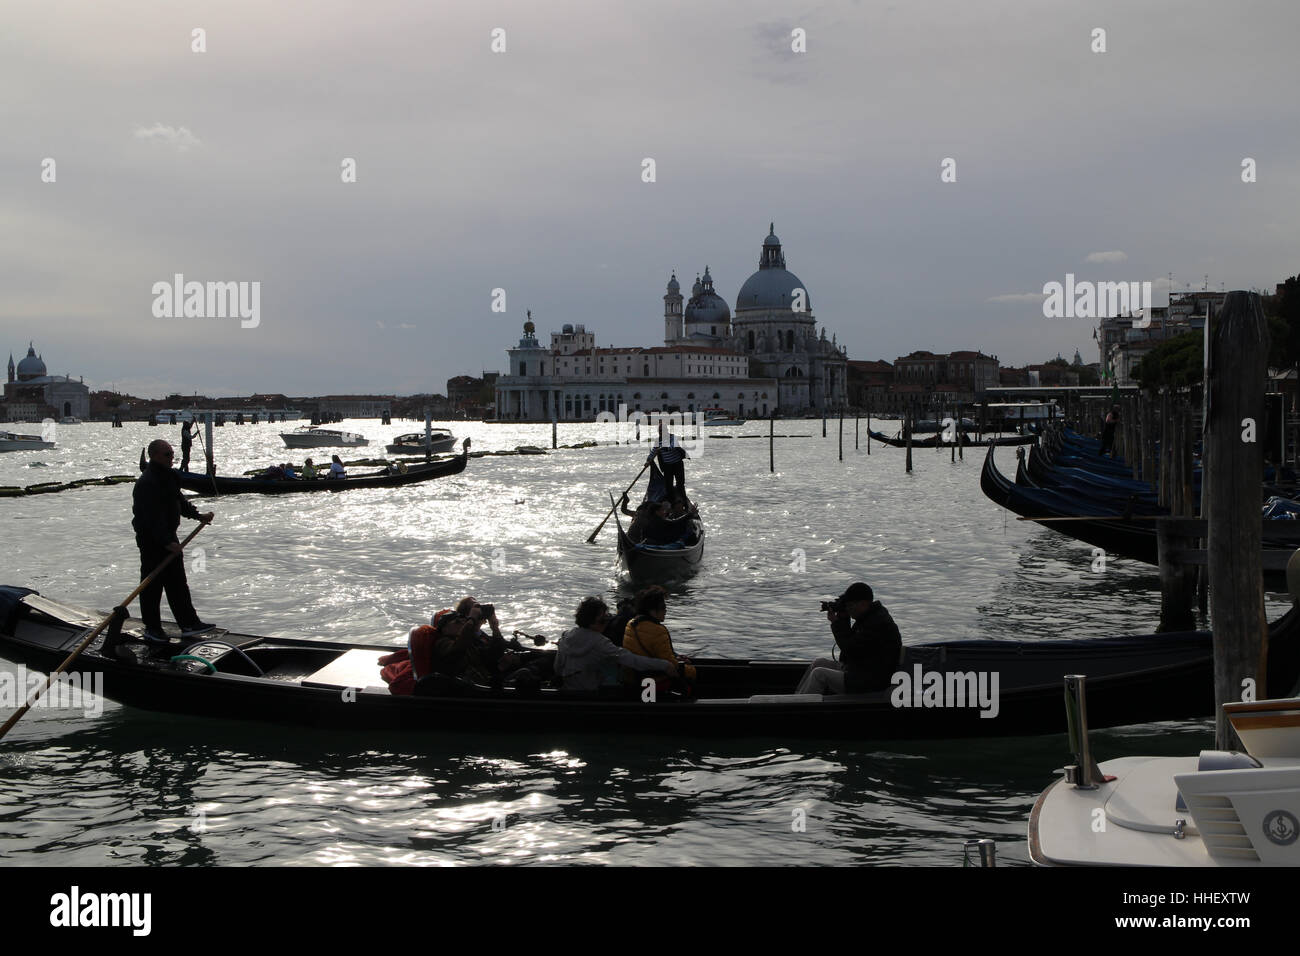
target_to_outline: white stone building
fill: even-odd
[[[670,278],[664,300],[664,347],[599,348],[585,326],[565,324],[546,347],[537,339],[530,312],[518,345],[508,350],[511,370],[496,381],[497,420],[589,421],[602,411],[669,411],[694,412],[716,408],[741,417],[765,417],[775,410],[786,416],[837,408],[847,401],[847,355],[822,330],[819,338],[807,289],[786,267],[780,242],[771,226],[763,245],[758,270],[744,282],[736,299],[736,318],[715,289],[709,267],[695,282],[690,299],[684,302],[675,273]]]
[[[49,376],[42,357],[35,352],[34,343],[29,343],[28,353],[16,366],[11,353],[7,368],[7,379],[4,390],[6,414],[11,421],[35,420],[49,416],[57,419],[67,417],[88,418],[90,411],[89,389],[82,381],[66,376]]]

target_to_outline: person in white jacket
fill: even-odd
[[[555,663],[555,675],[561,679],[563,690],[584,692],[611,691],[623,692],[624,685],[621,678],[621,668],[673,677],[677,677],[677,667],[673,662],[635,654],[611,642],[602,632],[610,619],[609,608],[599,597],[587,597],[580,604],[575,615],[576,627],[564,633],[559,642]]]

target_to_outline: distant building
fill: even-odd
[[[1204,316],[1218,314],[1227,295],[1221,292],[1195,291],[1171,296],[1168,306],[1151,308],[1149,317],[1119,316],[1102,319],[1097,332],[1103,384],[1134,385],[1133,373],[1142,358],[1163,341],[1204,327]],[[1144,328],[1134,323],[1146,323]]]
[[[847,357],[832,337],[827,341],[825,328],[818,336],[807,288],[787,269],[781,245],[772,225],[762,245],[759,267],[742,285],[736,299],[735,317],[715,288],[708,266],[685,301],[674,272],[663,297],[664,346],[601,348],[584,325],[565,324],[545,346],[537,338],[530,312],[518,345],[509,349],[510,371],[496,380],[496,412],[500,420],[590,420],[596,415],[626,405],[630,411],[677,411],[692,413],[715,407],[743,417],[767,416],[774,410],[786,415],[839,407],[847,401]]]
[[[83,380],[74,380],[68,376],[49,376],[42,357],[35,352],[34,343],[30,343],[27,355],[15,366],[12,353],[9,358],[4,394],[6,414],[10,421],[39,420],[46,417],[60,418],[65,417],[88,418],[90,413],[90,391]]]
[[[322,418],[382,418],[390,414],[394,396],[356,395],[331,395],[321,397],[315,401],[307,400],[302,403],[305,411],[310,410],[313,405],[315,415]]]

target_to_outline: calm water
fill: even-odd
[[[114,865],[555,862],[678,864],[857,863],[959,865],[964,838],[994,837],[1003,862],[1024,862],[1028,808],[1065,757],[1063,732],[1037,738],[835,746],[825,742],[617,738],[593,728],[589,734],[485,736],[451,726],[445,735],[340,736],[312,730],[159,716],[108,704],[98,719],[67,711],[32,711],[0,745],[0,857],[10,864]],[[1094,574],[1089,548],[1010,517],[979,493],[980,454],[952,464],[948,452],[917,450],[911,477],[897,448],[853,449],[853,422],[846,423],[844,462],[837,461],[836,422],[779,422],[777,447],[777,473],[769,474],[765,422],[728,430],[693,450],[686,482],[709,528],[705,560],[698,576],[674,588],[666,623],[682,653],[767,657],[825,656],[833,643],[817,603],[861,578],[890,609],[908,642],[979,637],[1035,640],[1152,631],[1159,612],[1155,569],[1116,561]],[[211,501],[218,518],[190,547],[188,578],[202,617],[234,629],[271,635],[403,642],[407,629],[468,592],[497,605],[502,626],[559,637],[582,595],[628,593],[616,574],[612,520],[594,546],[584,541],[644,461],[644,447],[607,445],[546,455],[472,459],[464,475],[407,488],[294,497],[233,496]],[[130,529],[130,485],[0,500],[0,579],[83,605],[110,608],[134,588],[139,564]],[[179,442],[179,428],[60,426],[56,450],[0,455],[0,486],[133,473],[141,444],[160,436]],[[1098,755],[1193,752],[1211,741],[1208,722],[1184,722],[1096,733]],[[217,462],[227,473],[290,458],[278,436],[281,424],[217,429]],[[480,450],[550,444],[550,426],[449,423]],[[414,424],[353,421],[339,426],[368,435],[372,452]],[[603,437],[595,424],[560,426],[562,444]]]

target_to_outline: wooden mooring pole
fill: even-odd
[[[775,410],[774,408],[769,417],[769,472],[774,474],[774,430]]]
[[[905,422],[906,436],[905,471],[909,474],[912,472],[912,431],[914,423],[914,415],[910,407],[904,422]]]
[[[1257,700],[1266,697],[1267,623],[1264,607],[1261,552],[1260,485],[1263,463],[1259,432],[1262,426],[1269,336],[1259,294],[1236,290],[1227,294],[1211,340],[1209,371],[1209,413],[1207,422],[1209,523],[1208,537],[1209,599],[1214,645],[1216,720],[1216,748],[1222,750],[1245,750],[1222,711],[1223,703],[1242,700],[1244,691]]]

